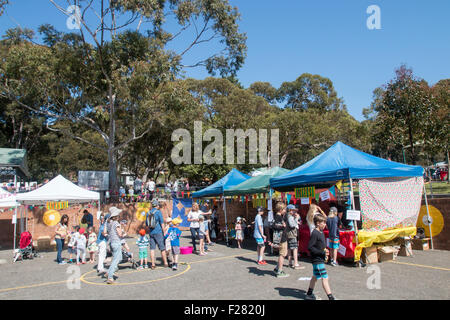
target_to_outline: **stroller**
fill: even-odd
[[[19,249],[17,249],[16,248],[13,262],[15,262],[20,259],[24,260],[25,259],[32,259],[39,256],[32,244],[32,236],[30,232],[26,231],[23,231],[20,236]]]
[[[138,267],[138,263],[133,259],[133,255],[125,250],[124,246],[123,245],[121,251],[122,255],[122,259],[119,263],[119,264],[128,263],[128,262],[131,263],[131,267],[132,269],[136,269]]]
[[[131,267],[132,269],[136,269],[138,266],[138,264],[134,259],[132,254],[127,252],[122,243],[121,250],[122,258],[120,262],[119,261],[119,265],[122,264],[127,263],[131,263]],[[109,250],[107,252],[107,257],[111,257],[112,259],[112,252],[113,251]]]

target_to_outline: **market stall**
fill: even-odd
[[[205,188],[192,194],[192,198],[202,198],[209,197],[224,196],[225,191],[234,186],[237,185],[250,178],[251,177],[233,168],[228,174],[216,182]],[[226,202],[224,199],[223,206],[225,217],[225,222],[226,230],[228,230],[227,216],[226,207]],[[227,244],[228,242],[228,232],[226,232],[225,235]]]
[[[308,162],[284,175],[270,179],[270,187],[281,192],[307,186],[330,187],[342,190],[343,183],[348,185],[348,191],[344,192],[343,202],[347,210],[356,209],[353,190],[354,182],[358,182],[360,201],[360,217],[362,222],[364,241],[359,240],[358,228],[354,229],[356,236],[353,241],[356,245],[354,252],[354,261],[359,261],[362,248],[369,246],[376,240],[380,240],[376,232],[390,229],[395,230],[399,236],[407,235],[411,236],[415,235],[415,227],[419,212],[423,186],[423,168],[419,166],[412,166],[385,160],[349,147],[341,142],[337,142],[327,150]]]
[[[16,198],[18,203],[22,205],[22,212],[24,211],[24,207],[28,205],[39,206],[46,205],[48,209],[61,209],[66,207],[71,204],[79,204],[97,202],[98,206],[98,212],[100,212],[100,194],[97,192],[87,190],[80,187],[65,178],[61,175],[59,175],[39,188],[30,192],[18,194]],[[58,222],[59,214],[49,215],[53,223],[57,224]],[[49,212],[53,210],[48,210]]]

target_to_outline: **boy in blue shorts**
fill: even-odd
[[[322,285],[330,301],[331,300],[335,300],[334,296],[332,295],[328,280],[328,276],[325,267],[325,259],[328,254],[328,250],[326,248],[326,244],[325,237],[323,233],[323,229],[325,228],[327,218],[321,215],[314,215],[314,224],[316,228],[311,232],[310,240],[308,245],[308,249],[311,255],[313,266],[313,276],[311,279],[306,297],[306,300],[317,300],[313,292],[315,284],[318,279],[322,279]]]
[[[330,248],[330,257],[329,262],[331,266],[337,266],[337,255],[339,247],[339,219],[337,215],[338,212],[336,207],[331,207],[328,216],[326,223],[327,227],[329,231],[329,243],[328,247]]]
[[[264,208],[258,206],[257,211],[257,215],[255,219],[254,228],[254,235],[253,235],[257,243],[257,251],[258,259],[257,264],[260,265],[266,265],[267,263],[264,259],[264,255],[266,236],[264,235],[263,228],[263,221],[262,216],[264,213]]]

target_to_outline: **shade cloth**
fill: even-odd
[[[276,177],[285,174],[291,170],[275,167],[268,170],[264,171],[258,175],[250,178],[239,184],[231,187],[223,192],[225,196],[239,195],[243,195],[259,193],[265,193],[269,192],[269,182],[270,178]]]
[[[424,182],[422,177],[414,177],[412,178],[389,178],[361,179],[359,182],[359,191],[362,222],[362,228],[366,231],[380,231],[393,228],[399,228],[412,227],[416,226],[421,204],[423,185]]]

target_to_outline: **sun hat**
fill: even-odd
[[[178,217],[174,219],[173,218],[172,223],[173,225],[177,225],[181,223],[182,221],[183,220],[179,217]]]
[[[109,208],[110,218],[112,218],[118,216],[119,216],[119,215],[122,211],[122,209],[118,209],[118,208],[113,206]]]
[[[241,221],[242,218],[241,217],[237,217],[237,221]]]
[[[291,205],[288,205],[286,209],[289,211],[297,211],[298,210],[294,205],[290,204]]]

